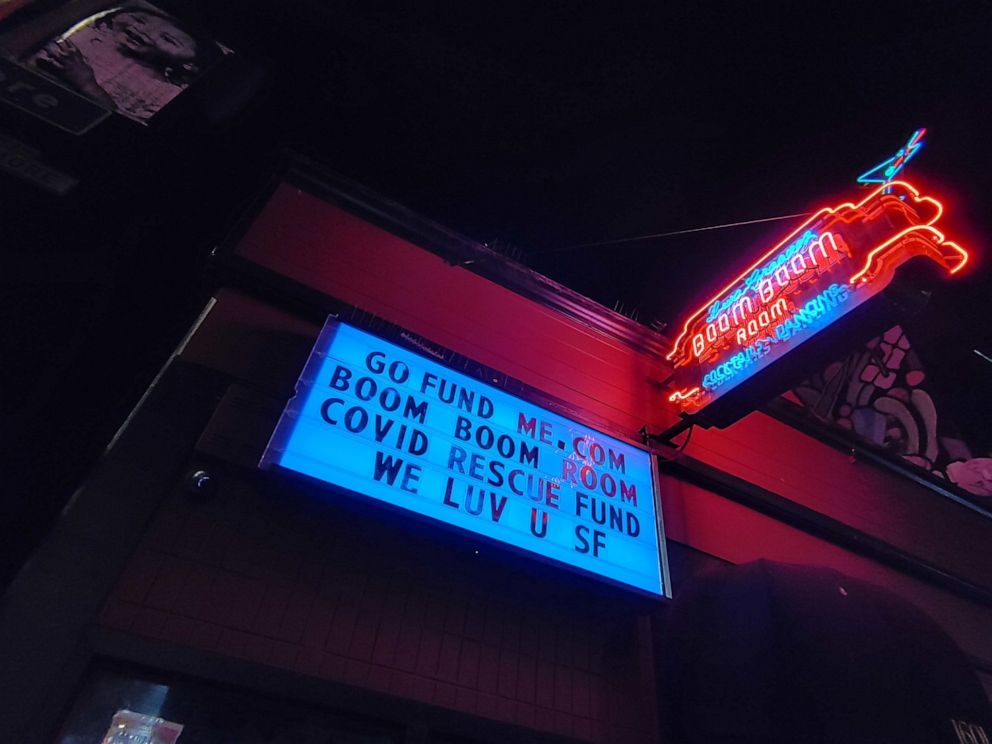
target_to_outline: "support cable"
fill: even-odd
[[[730,228],[803,217],[813,214],[813,212],[805,212],[778,216],[700,227],[684,229],[666,232],[598,242],[577,244],[549,250],[545,252],[550,253],[621,244],[674,236],[692,233]]]

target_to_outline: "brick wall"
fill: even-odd
[[[120,631],[271,666],[584,741],[637,742],[653,737],[655,702],[646,699],[638,648],[637,611],[622,598],[589,585],[589,581],[482,548],[477,556],[471,545],[390,515],[345,503],[309,487],[265,482],[255,473],[222,476],[220,494],[202,503],[178,490],[162,508],[102,609],[101,623]]]

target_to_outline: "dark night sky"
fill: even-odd
[[[854,176],[891,154],[917,126],[929,127],[929,141],[910,173],[953,195],[952,216],[960,216],[978,240],[992,228],[984,209],[992,194],[981,143],[989,113],[991,14],[983,3],[873,3],[869,5],[732,3],[700,4],[533,3],[521,8],[474,3],[418,4],[403,12],[304,1],[295,5],[309,22],[305,33],[290,15],[280,15],[280,34],[263,33],[247,19],[241,29],[219,14],[214,22],[251,48],[267,48],[277,67],[274,108],[299,112],[284,122],[282,136],[335,168],[473,237],[509,241],[526,250],[532,267],[610,306],[619,300],[645,320],[674,321],[686,303],[787,228],[787,223],[597,248],[561,250],[571,245],[804,211],[855,191]]]

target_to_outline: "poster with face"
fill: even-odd
[[[120,3],[70,2],[25,24],[20,28],[0,38],[0,51],[20,64],[82,95],[109,110],[145,124],[201,76],[211,66],[230,51],[216,42],[193,23],[173,16],[145,0],[126,0]]]

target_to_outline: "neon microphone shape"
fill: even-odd
[[[822,208],[782,239],[687,318],[666,359],[674,363],[678,388],[668,399],[692,413],[726,392],[885,288],[901,265],[915,256],[925,256],[953,276],[967,264],[968,253],[935,226],[945,210],[938,200],[922,194],[906,181],[890,181],[879,186],[859,202]]]

